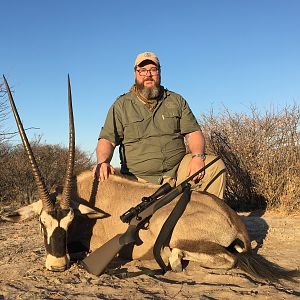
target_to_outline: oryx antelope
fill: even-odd
[[[27,152],[35,179],[40,199],[39,201],[18,210],[11,214],[6,216],[6,220],[15,221],[25,219],[33,215],[38,214],[44,238],[46,253],[46,269],[53,271],[64,271],[68,266],[70,261],[67,248],[68,243],[79,241],[91,252],[116,235],[125,231],[128,226],[120,221],[119,216],[132,207],[138,204],[143,196],[151,195],[159,186],[143,184],[118,176],[111,176],[107,181],[98,183],[94,178],[93,171],[87,171],[72,179],[75,147],[75,137],[70,82],[68,77],[69,129],[69,152],[68,163],[63,191],[49,194],[45,186],[17,111],[8,84],[4,78],[10,101],[23,144]],[[211,194],[193,192],[189,203],[183,215],[179,220],[174,230],[168,246],[164,250],[164,258],[170,265],[173,270],[178,271],[182,269],[182,260],[189,260],[198,262],[202,267],[211,268],[228,268],[239,267],[253,276],[270,280],[286,279],[291,280],[298,275],[298,271],[288,271],[268,262],[259,255],[252,253],[249,236],[246,227],[238,215],[221,200]],[[143,258],[145,259],[152,258],[152,247],[163,223],[177,201],[175,200],[157,211],[151,219],[147,230],[140,230],[139,235],[144,244],[134,247],[132,254],[133,259]]]

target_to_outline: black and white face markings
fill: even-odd
[[[40,218],[41,229],[43,233],[46,252],[47,255],[46,260],[46,269],[53,271],[61,271],[67,269],[69,262],[69,257],[67,251],[67,234],[68,228],[74,218],[74,213],[72,208],[64,209],[59,207],[47,213],[44,209],[41,213]]]

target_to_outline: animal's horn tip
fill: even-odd
[[[70,75],[68,73],[68,88],[70,89],[71,88],[71,84]]]
[[[8,91],[10,91],[10,89],[7,81],[4,75],[3,76],[4,83],[6,87],[7,92]]]

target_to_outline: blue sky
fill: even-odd
[[[25,127],[39,127],[28,132],[29,137],[42,134],[42,140],[48,143],[67,145],[68,132],[67,109],[67,73],[71,75],[77,146],[90,153],[94,151],[100,129],[104,122],[107,111],[116,97],[128,91],[133,82],[133,63],[137,54],[144,51],[153,51],[158,55],[162,66],[162,84],[169,89],[179,93],[188,101],[196,117],[213,109],[219,113],[225,107],[234,112],[249,112],[251,104],[263,111],[271,107],[279,108],[289,104],[300,103],[300,0],[227,0],[187,0],[117,1],[88,1],[54,0],[50,1],[18,0],[2,1],[0,14],[2,27],[0,51],[0,73],[4,74],[15,92],[14,97]],[[7,122],[7,128],[13,132],[16,128],[12,116]]]

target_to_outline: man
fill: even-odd
[[[104,125],[100,133],[96,151],[98,164],[94,174],[101,181],[105,180],[116,171],[110,164],[115,147],[119,145],[122,173],[134,176],[138,181],[159,184],[169,183],[173,186],[181,182],[201,168],[215,157],[205,155],[205,140],[198,123],[185,100],[179,95],[164,88],[161,84],[161,71],[159,59],[153,52],[145,52],[138,55],[135,61],[134,68],[135,83],[129,92],[119,97],[110,108]],[[223,199],[225,184],[225,166],[220,159],[201,174],[194,178],[194,182],[199,190],[205,190]],[[189,152],[187,155],[187,147]]]

